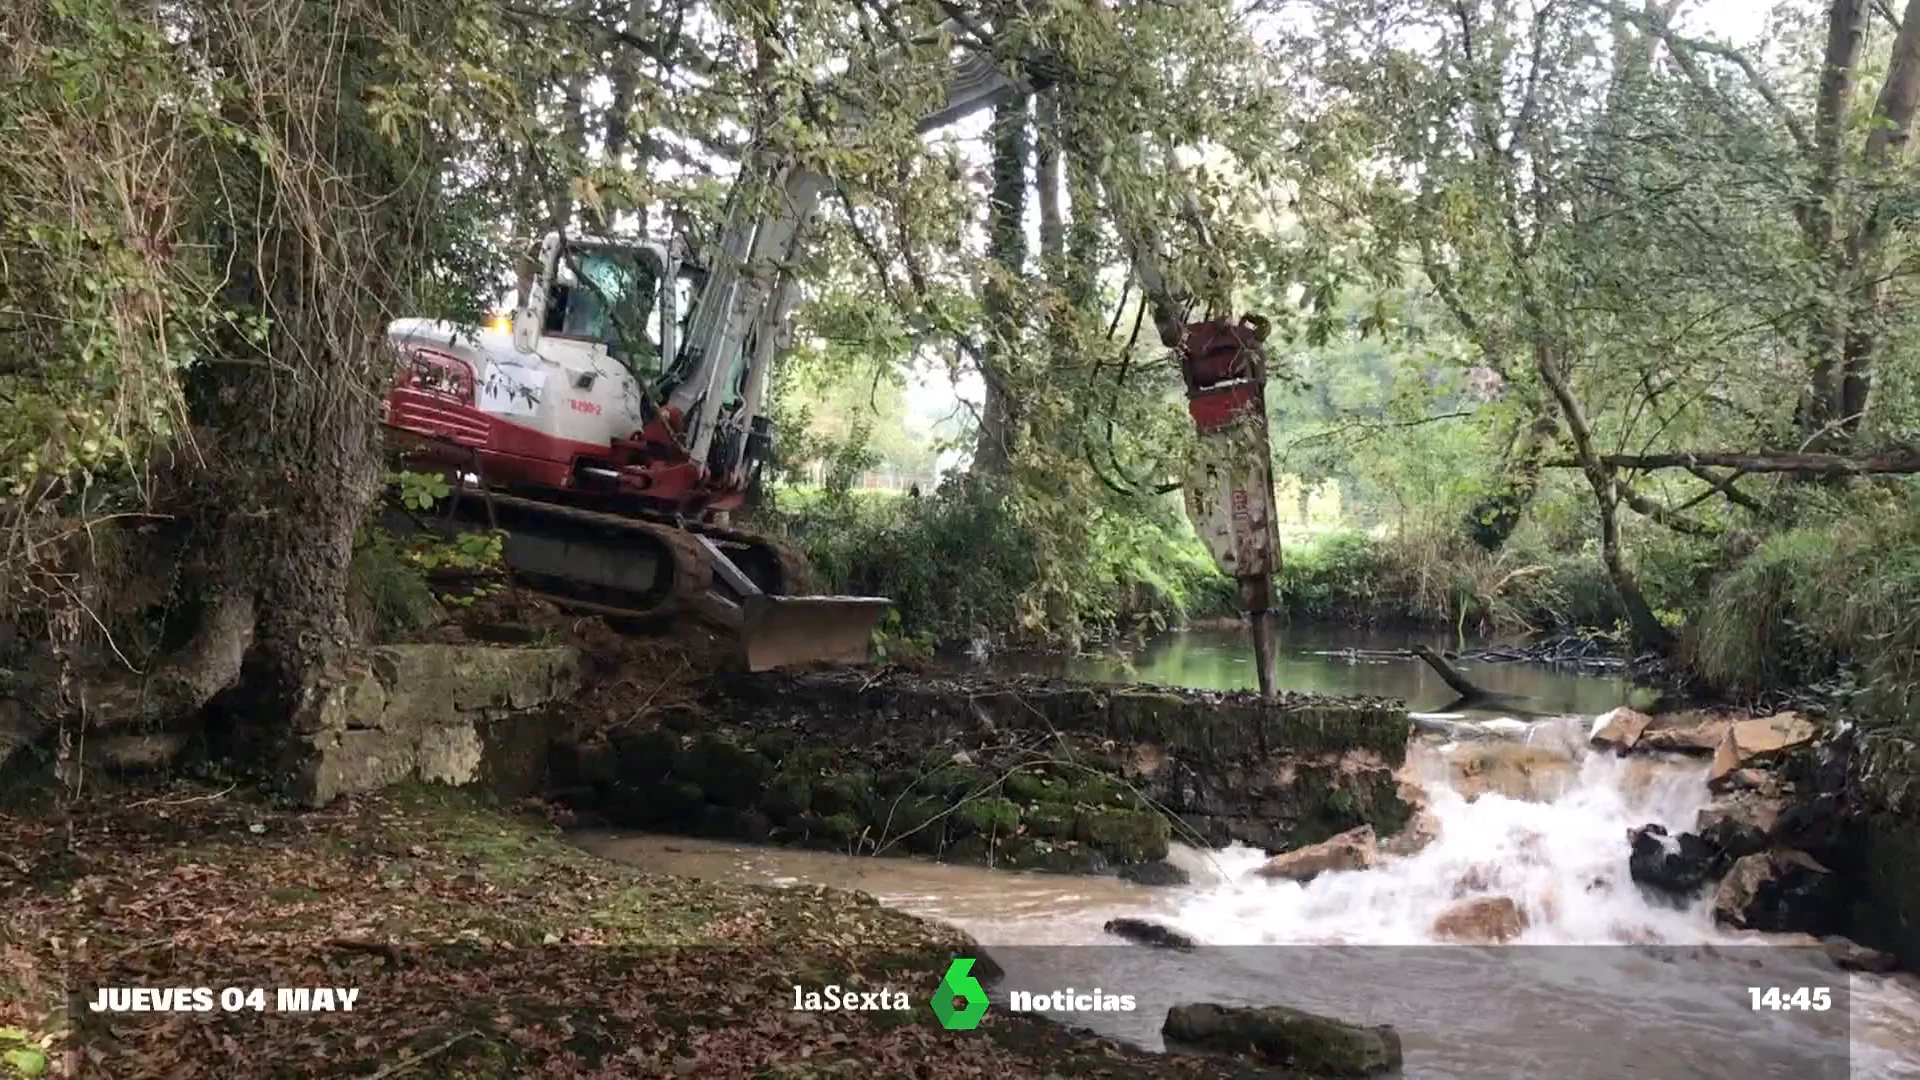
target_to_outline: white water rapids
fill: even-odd
[[[1214,882],[1184,901],[1172,921],[1210,945],[1289,944],[1414,945],[1441,943],[1432,928],[1437,914],[1465,896],[1504,896],[1514,900],[1529,919],[1517,945],[1686,944],[1746,940],[1714,931],[1707,898],[1684,912],[1651,899],[1627,876],[1627,830],[1658,822],[1674,834],[1689,831],[1708,800],[1705,762],[1647,760],[1584,751],[1585,721],[1543,721],[1521,741],[1415,741],[1406,769],[1426,791],[1439,836],[1421,851],[1366,872],[1325,874],[1306,885],[1260,879],[1250,872],[1266,859],[1260,851],[1235,847],[1202,859]]]
[[[1363,871],[1324,874],[1305,885],[1253,876],[1264,855],[1247,847],[1209,853],[1177,847],[1174,860],[1194,874],[1190,886],[1155,890],[1106,879],[1071,878],[620,834],[586,836],[587,847],[655,870],[780,883],[801,882],[863,889],[897,907],[957,924],[983,942],[997,959],[1029,949],[1045,974],[1085,986],[1151,985],[1184,999],[1284,1004],[1359,1022],[1392,1022],[1403,1032],[1409,1077],[1802,1077],[1920,1077],[1920,984],[1909,978],[1843,974],[1814,950],[1743,948],[1799,943],[1718,928],[1706,898],[1682,910],[1647,895],[1629,878],[1627,832],[1650,821],[1688,832],[1708,798],[1704,762],[1616,756],[1586,749],[1587,720],[1536,723],[1520,740],[1415,740],[1404,776],[1422,784],[1438,833],[1426,848]],[[1433,931],[1436,917],[1465,898],[1508,897],[1526,914],[1526,929],[1511,945],[1488,948],[1442,944]],[[1745,984],[1795,986],[1823,982],[1850,989],[1850,1017],[1752,1016],[1745,1003]],[[1293,946],[1180,954],[1119,944],[1099,928],[1116,914],[1146,917],[1171,925],[1207,946]],[[1073,1019],[1120,1036],[1157,1043],[1158,1016],[1130,1020]],[[1828,1047],[1851,1045],[1850,1063],[1836,1063]],[[1727,973],[1692,977],[1715,963]]]

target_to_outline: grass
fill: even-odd
[[[1842,675],[1850,698],[1869,717],[1908,718],[1920,700],[1920,508],[1905,504],[1867,513],[1851,506],[1819,521],[1766,538],[1741,564],[1714,584],[1699,613],[1691,641],[1693,663],[1705,678],[1724,688],[1755,693]]]

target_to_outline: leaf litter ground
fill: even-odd
[[[57,816],[0,817],[0,1026],[47,1043],[50,1077],[397,1077],[1162,1077],[1271,1076],[1272,1072],[1196,1057],[1162,1057],[1043,1021],[991,1010],[977,1032],[945,1032],[924,1004],[953,956],[972,954],[960,933],[883,907],[866,895],[819,888],[765,888],[646,874],[574,849],[548,820],[444,788],[411,787],[341,801],[321,812],[287,809],[240,791],[184,786],[92,798]],[[106,1019],[84,1007],[98,986],[264,988],[268,1011],[120,1014]],[[905,989],[913,1012],[794,1013],[792,985]],[[277,987],[358,987],[352,1012],[275,1013]]]

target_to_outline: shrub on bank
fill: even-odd
[[[1759,692],[1845,675],[1861,714],[1894,718],[1910,715],[1920,704],[1920,499],[1902,496],[1870,503],[1856,502],[1831,508],[1821,519],[1761,540],[1751,554],[1711,586],[1695,620],[1690,645],[1691,663],[1713,684],[1736,691]]]
[[[820,589],[891,597],[898,612],[895,636],[925,644],[965,643],[981,636],[1033,643],[1073,643],[1114,633],[1179,626],[1196,617],[1234,612],[1237,602],[1232,583],[1220,575],[1184,520],[1157,504],[1135,507],[1131,513],[1095,505],[1068,531],[981,485],[955,481],[920,497],[849,492],[781,490],[772,506],[757,513],[754,527],[781,535],[807,554]]]
[[[1286,549],[1279,579],[1283,604],[1292,618],[1362,625],[1438,625],[1478,633],[1611,627],[1618,616],[1612,587],[1593,554],[1584,552],[1562,553],[1516,543],[1493,555],[1459,537],[1411,536],[1373,537],[1360,532],[1336,533]]]

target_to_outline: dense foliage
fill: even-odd
[[[376,446],[381,326],[398,314],[477,317],[511,284],[528,240],[549,228],[708,240],[727,196],[767,197],[753,163],[798,161],[835,180],[796,266],[804,297],[779,391],[785,473],[826,491],[778,493],[762,517],[801,540],[833,583],[898,596],[907,639],[1087,635],[1221,611],[1225,594],[1176,510],[1193,440],[1159,328],[1182,317],[1259,310],[1275,318],[1272,414],[1277,471],[1340,489],[1344,531],[1292,551],[1282,594],[1300,617],[1415,618],[1473,630],[1597,622],[1745,690],[1847,670],[1878,695],[1912,667],[1904,624],[1920,426],[1910,125],[1920,94],[1920,6],[1801,0],[1780,5],[1760,42],[1726,42],[1682,0],[1199,0],[1192,2],[737,4],[707,0],[179,0],[26,0],[0,14],[0,458],[0,604],[15,648],[169,687],[133,711],[194,710],[244,673],[277,713],[313,704],[371,576],[361,516],[382,476]],[[974,135],[921,132],[953,51],[982,54],[1029,79]],[[915,441],[897,431],[909,371],[962,373],[983,389],[963,423]],[[860,500],[843,489],[879,458],[929,470],[942,450],[967,474],[894,501]],[[1840,608],[1808,582],[1856,557],[1873,564],[1867,603]],[[1142,252],[1166,269],[1167,288],[1145,290],[1128,271]]]

